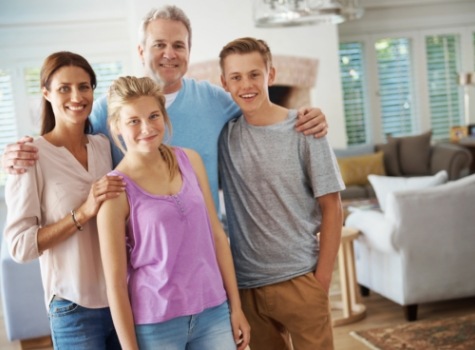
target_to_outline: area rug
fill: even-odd
[[[475,313],[467,316],[447,318],[434,320],[427,320],[412,322],[408,322],[397,326],[385,328],[378,328],[351,332],[351,335],[366,345],[371,349],[378,350],[475,350]]]

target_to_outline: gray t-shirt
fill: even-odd
[[[219,164],[224,194],[230,239],[239,288],[253,288],[288,280],[315,270],[319,248],[315,233],[320,231],[321,211],[316,198],[326,194],[342,191],[344,186],[334,154],[326,138],[317,138],[306,136],[294,129],[297,116],[296,110],[290,110],[287,120],[268,126],[255,126],[248,124],[243,116],[230,121],[224,128],[219,141]]]

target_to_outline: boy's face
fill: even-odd
[[[232,54],[226,57],[223,62],[223,72],[221,78],[222,84],[226,91],[230,92],[233,99],[239,106],[244,114],[251,114],[260,110],[260,108],[268,106],[270,104],[268,88],[274,81],[275,71],[273,67],[269,69],[264,62],[264,58],[257,52],[242,54]]]

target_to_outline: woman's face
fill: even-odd
[[[43,88],[43,97],[50,102],[56,119],[56,125],[64,124],[69,125],[77,124],[83,126],[91,112],[93,101],[93,89],[91,83],[91,77],[84,69],[74,66],[63,66],[54,73],[50,81],[49,89]]]
[[[128,152],[132,151],[141,152],[156,152],[161,144],[163,140],[165,132],[165,120],[160,105],[154,97],[146,96],[142,96],[123,106],[120,110],[118,122],[118,132],[122,137]]]

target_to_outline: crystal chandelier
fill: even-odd
[[[337,24],[349,20],[358,19],[362,17],[364,10],[359,4],[359,0],[253,0],[254,19],[256,27],[275,27],[292,26],[312,24],[327,23]]]

